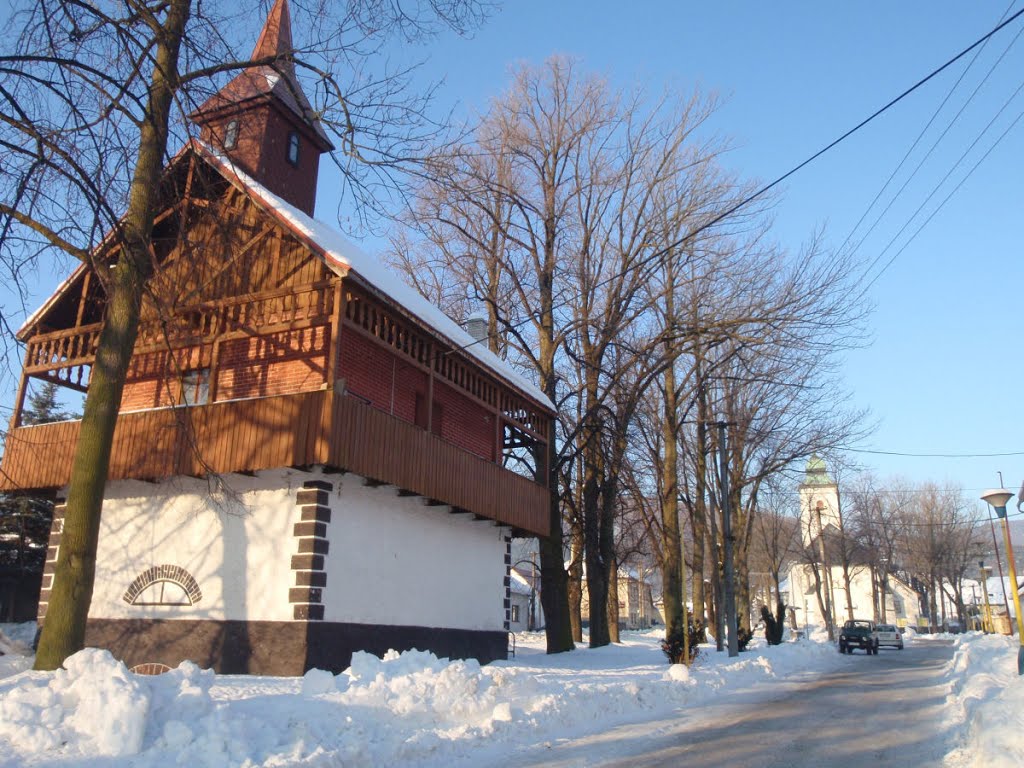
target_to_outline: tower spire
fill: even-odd
[[[291,32],[290,15],[287,0],[276,0],[268,16],[250,59],[258,60],[272,57],[278,59],[278,69],[289,69],[294,74],[294,65],[290,58],[293,51]]]
[[[288,0],[276,0],[269,13],[252,53],[251,61],[273,61],[246,67],[190,116],[201,129],[200,138],[274,193],[309,214],[313,214],[320,154],[334,149],[308,101],[296,77]]]

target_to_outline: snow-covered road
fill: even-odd
[[[959,735],[957,723],[944,716],[950,687],[947,673],[954,656],[954,641],[917,642],[903,651],[883,650],[878,657],[857,654],[841,658],[837,668],[796,676],[784,685],[760,686],[748,696],[727,696],[681,718],[677,717],[617,728],[598,736],[564,743],[522,758],[519,766],[597,766],[621,768],[686,765],[690,768],[719,768],[723,765],[792,768],[847,768],[852,765],[940,765]]]

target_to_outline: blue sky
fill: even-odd
[[[822,3],[818,2],[636,2],[627,12],[620,2],[522,0],[508,3],[470,41],[449,36],[431,46],[423,78],[445,78],[438,103],[470,115],[507,86],[509,66],[521,61],[536,63],[555,53],[572,55],[619,86],[716,91],[727,99],[712,123],[716,131],[731,138],[735,147],[725,161],[744,176],[770,182],[833,140],[1014,13],[1023,3],[979,2]],[[879,425],[874,435],[856,447],[908,453],[979,454],[1024,451],[1024,416],[1017,393],[1024,382],[1019,343],[1024,300],[1024,268],[1021,264],[1024,120],[1013,128],[916,238],[909,237],[1024,108],[1024,95],[1017,96],[917,218],[911,216],[1024,81],[1024,39],[1010,45],[1024,27],[1024,16],[990,40],[867,223],[871,223],[1008,45],[1010,49],[921,169],[857,250],[866,265],[880,256],[872,276],[908,241],[912,240],[870,289],[872,344],[847,356],[842,374],[856,406],[870,408]],[[785,183],[774,234],[782,245],[796,250],[818,226],[835,248],[845,239],[965,69],[969,56]],[[998,469],[1014,491],[1024,479],[1024,456],[996,458],[919,458],[858,454],[854,457],[880,475],[957,483],[969,493],[997,484]],[[885,247],[910,220],[909,227],[887,252]]]
[[[606,2],[602,0],[509,0],[471,40],[448,35],[422,49],[394,48],[395,62],[428,56],[420,75],[425,81],[444,78],[436,106],[469,116],[506,88],[509,66],[522,61],[537,63],[555,53],[577,56],[586,69],[603,74],[618,86],[689,91],[696,85],[726,97],[712,127],[734,143],[725,163],[746,177],[769,182],[821,148],[996,25],[1003,15],[1020,9],[1024,0],[930,1],[845,3],[801,2]],[[1022,119],[872,287],[871,346],[847,355],[842,375],[855,405],[870,408],[880,427],[858,447],[896,452],[970,454],[1024,451],[1024,418],[1018,393],[1024,378],[1019,339],[1024,309],[1024,268],[1022,258],[1024,123]],[[773,237],[794,250],[819,226],[832,246],[840,245],[966,67],[962,61],[786,183]],[[865,264],[875,258],[1024,80],[1024,39],[1016,42],[921,170],[858,251]],[[1016,491],[1024,477],[1024,456],[974,459],[913,458],[859,454],[857,458],[882,476],[901,475],[912,481],[951,481],[973,492],[997,484],[996,470],[1003,470],[1007,486]],[[1024,26],[1024,16],[991,39],[910,161],[910,169]],[[1001,119],[925,209],[927,216],[1024,108],[1024,94],[1010,100]],[[327,173],[322,176],[318,213],[334,211],[337,193]],[[40,303],[60,276],[42,274],[30,307]],[[884,264],[919,226],[914,222],[878,264]]]

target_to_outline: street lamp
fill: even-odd
[[[1019,643],[1018,654],[1018,675],[1024,675],[1024,620],[1022,616],[1014,558],[1007,516],[1006,504],[1013,495],[1013,493],[1001,488],[986,491],[980,498],[992,506],[1003,525],[1004,539],[1011,584],[1011,589],[1015,609]]]

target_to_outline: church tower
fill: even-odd
[[[830,525],[838,529],[840,525],[840,504],[838,486],[828,474],[824,460],[816,455],[812,455],[806,465],[804,482],[799,486],[801,535],[803,544],[807,546],[816,539],[822,530],[827,530]]]
[[[201,128],[200,139],[272,192],[311,216],[314,210],[320,155],[334,149],[300,86],[295,72],[288,0],[277,0],[271,10],[251,56],[252,61],[272,61],[246,68],[191,115],[192,119]]]

